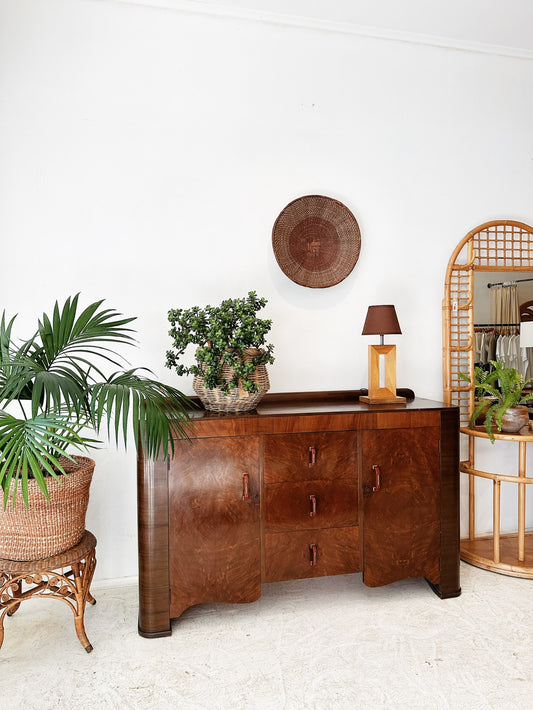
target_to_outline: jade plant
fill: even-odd
[[[271,326],[272,320],[258,318],[257,314],[267,303],[267,299],[258,297],[255,291],[250,291],[245,298],[225,299],[217,306],[208,305],[202,308],[197,306],[187,309],[171,309],[168,313],[168,319],[171,324],[169,334],[173,342],[172,348],[166,352],[166,367],[175,368],[178,375],[192,374],[203,378],[206,389],[220,388],[227,395],[231,389],[241,386],[246,392],[256,392],[259,388],[252,378],[258,366],[274,363],[273,346],[265,341]],[[188,365],[179,362],[190,344],[196,345],[196,364]],[[226,380],[223,375],[224,363],[234,370],[230,380]],[[242,352],[249,349],[257,349],[246,362]]]
[[[470,418],[470,427],[473,428],[479,415],[486,409],[484,425],[491,442],[495,441],[493,430],[493,425],[501,432],[503,416],[508,409],[521,405],[532,399],[531,392],[524,393],[525,388],[532,382],[533,378],[525,380],[524,376],[514,368],[506,368],[502,360],[490,361],[491,369],[485,370],[478,366],[474,366],[474,377],[470,378],[466,373],[459,373],[460,378],[474,385],[474,390],[477,401]]]
[[[108,375],[103,371],[123,364],[124,360],[115,350],[134,343],[133,330],[128,327],[135,317],[124,317],[116,311],[102,306],[103,301],[96,301],[78,313],[78,295],[67,298],[62,307],[56,302],[51,317],[45,314],[39,319],[35,333],[27,340],[15,341],[12,332],[16,316],[8,320],[4,311],[0,323],[0,483],[5,507],[12,491],[13,504],[20,489],[24,500],[28,505],[28,480],[35,479],[44,496],[48,498],[47,479],[65,474],[60,457],[74,461],[71,450],[85,451],[99,444],[91,435],[104,429],[118,441],[128,442],[128,429],[131,424],[135,445],[141,444],[147,456],[156,457],[169,447],[173,450],[173,432],[185,437],[191,403],[180,391],[148,377],[139,369],[121,369]]]

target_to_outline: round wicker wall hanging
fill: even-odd
[[[331,198],[317,195],[310,195],[295,199],[282,210],[274,225],[272,235],[273,250],[278,264],[282,270],[291,280],[300,285],[313,288],[323,288],[337,284],[347,277],[354,267],[359,257],[361,240],[359,227],[355,218],[345,205]]]

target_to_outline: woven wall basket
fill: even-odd
[[[325,288],[339,283],[349,275],[359,258],[361,239],[358,223],[348,208],[340,202],[331,198],[319,195],[307,195],[292,201],[282,211],[275,222],[272,233],[273,252],[281,269],[291,280],[300,285],[312,288]]]
[[[0,558],[21,561],[44,559],[65,551],[79,543],[85,531],[85,517],[89,499],[89,491],[95,464],[92,459],[74,455],[77,465],[65,458],[61,458],[61,464],[68,475],[60,476],[58,480],[51,477],[47,479],[47,485],[50,496],[49,502],[45,499],[35,480],[29,480],[28,485],[29,509],[25,508],[21,491],[17,491],[16,504],[14,509],[10,498],[6,510],[0,504]]]
[[[227,395],[220,388],[208,389],[204,386],[203,376],[195,376],[193,383],[193,389],[200,399],[206,410],[221,413],[235,413],[251,411],[256,407],[269,389],[269,380],[266,365],[259,365],[251,378],[260,389],[256,392],[248,392],[240,386],[231,390]],[[222,371],[222,375],[226,381],[230,381],[234,375],[234,369],[224,363]],[[250,348],[243,351],[245,361],[249,361],[253,356],[258,354],[259,350]]]

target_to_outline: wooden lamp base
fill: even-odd
[[[396,345],[368,345],[369,394],[359,397],[360,401],[370,404],[389,404],[393,403],[402,404],[406,402],[406,398],[397,396],[396,393]],[[379,386],[381,382],[380,371],[380,356],[384,356],[384,387]]]

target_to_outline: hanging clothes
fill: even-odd
[[[475,326],[474,335],[474,363],[488,364],[491,361],[498,359],[497,346],[499,335],[493,328],[479,327]]]
[[[520,315],[518,295],[518,288],[516,282],[506,282],[502,284],[491,285],[490,290],[490,307],[491,321],[497,328],[500,324],[500,332],[503,334],[512,334],[511,328],[508,324],[519,324]]]
[[[513,323],[500,325],[496,328],[476,325],[474,331],[474,363],[484,366],[493,361],[503,361],[504,367],[517,369],[525,378],[533,377],[533,348],[521,348],[518,330]],[[503,335],[500,330],[504,331]]]
[[[503,361],[504,367],[517,369],[525,378],[530,368],[527,350],[520,348],[518,329],[520,322],[520,306],[518,296],[518,286],[516,282],[504,282],[495,284],[489,284],[490,294],[490,312],[491,324],[494,328],[492,341],[489,347],[489,339],[486,332],[480,344],[480,362],[486,362],[492,360]],[[493,346],[493,357],[489,357],[488,348]]]

